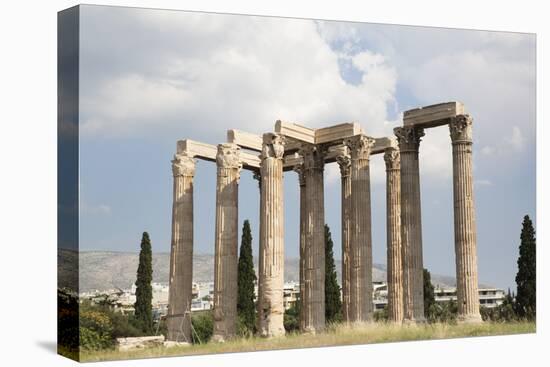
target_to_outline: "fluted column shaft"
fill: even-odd
[[[421,137],[425,134],[422,128],[411,127],[398,127],[393,130],[398,139],[401,162],[401,233],[403,269],[404,299],[404,320],[411,322],[424,322],[423,275],[422,240],[421,215],[420,185],[418,151]]]
[[[300,302],[299,315],[300,329],[303,329],[304,312],[305,286],[305,248],[306,242],[307,220],[307,210],[306,206],[307,204],[305,180],[303,165],[302,163],[295,166],[294,169],[298,174],[300,193],[300,228],[299,251],[299,273],[300,295]]]
[[[259,273],[258,300],[258,331],[261,336],[268,337],[281,335],[285,333],[283,321],[284,317],[283,291],[284,285],[284,221],[283,198],[283,165],[284,141],[281,135],[269,133],[263,135],[263,148],[261,160],[260,236]]]
[[[449,126],[452,143],[453,165],[453,182],[454,216],[456,275],[457,287],[458,318],[462,322],[481,322],[479,307],[476,231],[473,189],[472,150],[472,118],[467,115],[459,115],[452,119]]]
[[[340,168],[341,178],[341,224],[342,246],[342,301],[343,321],[350,322],[350,288],[351,266],[350,256],[351,234],[351,184],[351,177],[350,173],[351,163],[351,158],[347,147],[345,147],[344,152],[336,158]]]
[[[366,136],[357,136],[346,140],[345,144],[349,147],[351,158],[350,174],[351,184],[351,229],[350,258],[351,263],[350,280],[350,296],[349,319],[353,322],[369,321],[372,319],[373,307],[372,265],[371,205],[370,188],[370,152],[375,140]]]
[[[400,162],[399,151],[395,148],[388,148],[385,152],[384,157],[386,168],[386,202],[387,208],[386,212],[387,216],[386,222],[387,226],[387,274],[388,296],[388,320],[399,323],[403,321],[403,274],[401,240],[401,197],[400,192],[401,188],[400,171]]]
[[[192,295],[193,235],[193,180],[195,172],[195,160],[191,157],[184,154],[176,154],[172,162],[173,182],[172,234],[170,260],[169,289],[169,303],[167,319],[167,340],[182,342],[191,342],[191,315],[190,315]]]
[[[323,330],[325,326],[325,268],[324,207],[324,185],[323,181],[324,163],[324,154],[319,146],[312,145],[304,145],[300,151],[304,162],[303,166],[305,182],[306,202],[306,225],[304,253],[304,298],[302,303],[303,309],[300,329],[304,332],[315,333]]]
[[[238,184],[241,166],[239,155],[239,147],[234,144],[218,144],[217,163],[216,217],[215,234],[214,308],[214,324],[213,341],[223,341],[235,336],[237,320],[237,299],[238,241]]]

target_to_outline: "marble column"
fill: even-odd
[[[351,190],[351,211],[350,216],[351,228],[350,259],[351,263],[350,282],[350,297],[349,318],[351,322],[372,321],[373,306],[372,263],[371,205],[370,188],[370,167],[369,163],[371,149],[375,142],[373,138],[361,135],[346,139],[345,144],[350,148],[351,164],[350,168]]]
[[[219,144],[216,158],[217,170],[216,211],[215,238],[214,305],[214,322],[213,341],[225,341],[236,335],[237,312],[237,284],[238,254],[238,187],[241,165],[239,155],[240,148],[235,144]]]
[[[336,158],[339,165],[341,176],[341,225],[342,247],[342,301],[343,321],[350,322],[349,311],[350,305],[350,287],[351,265],[350,256],[351,234],[351,192],[351,177],[350,173],[351,165],[351,159],[348,148],[344,147],[341,154]]]
[[[301,324],[301,332],[314,333],[322,331],[325,326],[325,265],[324,202],[324,153],[321,147],[314,145],[304,144],[299,152],[303,158],[306,198],[306,225],[304,253],[304,277],[303,308]]]
[[[180,342],[191,342],[191,333],[190,314],[192,295],[193,235],[193,180],[195,172],[195,159],[185,154],[176,154],[172,160],[173,186],[172,231],[170,260],[168,313],[167,318],[168,340]]]
[[[476,236],[476,230],[473,188],[472,149],[472,118],[468,115],[457,115],[449,124],[452,143],[453,167],[454,228],[455,242],[458,318],[461,322],[482,322],[479,307]]]
[[[384,157],[386,168],[386,212],[387,216],[386,220],[387,230],[387,267],[388,307],[388,320],[394,322],[399,323],[403,321],[403,277],[401,239],[401,197],[400,192],[401,188],[400,171],[400,156],[397,148],[392,147],[385,150]]]
[[[300,229],[299,252],[299,273],[300,295],[300,312],[299,317],[300,329],[304,329],[304,315],[305,283],[305,278],[304,274],[305,270],[305,252],[307,221],[307,207],[305,179],[303,162],[294,167],[294,171],[298,174],[299,185],[300,189]]]
[[[394,132],[398,139],[401,162],[401,231],[403,275],[404,320],[408,322],[424,322],[423,277],[421,210],[419,166],[418,153],[420,141],[424,133],[423,128],[407,127],[396,127]]]
[[[282,135],[271,133],[263,134],[263,145],[260,170],[261,174],[260,221],[259,280],[258,291],[258,331],[261,336],[268,337],[284,335],[285,331],[283,322],[284,318],[283,290],[284,286],[284,227],[283,192],[283,167],[284,139]]]

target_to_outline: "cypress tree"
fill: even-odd
[[[256,310],[254,300],[254,285],[257,278],[254,269],[252,250],[252,238],[250,224],[248,220],[245,220],[243,226],[238,266],[238,296],[237,307],[239,318],[248,332],[253,333],[255,328]]]
[[[333,248],[333,243],[329,226],[325,224],[325,300],[325,316],[326,322],[332,322],[341,320],[342,314],[342,302],[340,296],[340,288],[337,281],[337,276],[334,259]]]
[[[426,318],[430,318],[433,309],[435,305],[435,298],[434,287],[431,281],[431,275],[428,270],[424,268],[423,271],[423,282],[424,304],[424,313]]]
[[[152,333],[153,328],[152,311],[152,275],[153,271],[152,266],[152,252],[150,239],[148,233],[144,231],[141,242],[141,248],[139,258],[139,263],[137,272],[136,289],[136,301],[134,306],[135,310],[135,322],[137,327],[145,333]]]
[[[527,214],[523,220],[523,227],[521,233],[521,243],[519,248],[518,271],[516,276],[517,292],[515,302],[517,316],[529,319],[534,319],[536,315],[536,246],[535,231],[531,220]]]

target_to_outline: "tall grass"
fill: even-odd
[[[485,322],[481,324],[452,324],[442,323],[418,325],[398,325],[387,323],[365,323],[349,325],[341,324],[329,325],[324,332],[312,335],[293,333],[280,337],[267,339],[258,337],[240,338],[222,343],[209,343],[198,345],[169,347],[169,348],[159,347],[123,352],[113,350],[81,353],[81,361],[93,361],[142,358],[183,355],[194,355],[218,353],[243,352],[266,350],[304,348],[330,346],[391,342],[400,341],[423,340],[464,337],[532,333],[536,331],[535,322],[520,322],[498,323]]]

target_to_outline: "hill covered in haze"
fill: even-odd
[[[62,250],[58,252],[59,279],[61,287],[67,282],[75,261],[79,260],[80,268],[80,292],[95,290],[104,290],[116,288],[128,289],[135,281],[139,255],[131,252],[83,251],[77,257],[75,251]],[[214,280],[214,256],[210,254],[194,254],[193,265],[193,282],[209,282]],[[153,282],[168,283],[169,259],[169,253],[153,253]],[[299,259],[285,259],[285,281],[299,281]],[[455,286],[455,277],[432,274],[432,282],[441,286]],[[386,281],[386,266],[382,264],[373,264],[373,281]],[[336,265],[339,283],[341,283],[341,261],[336,259]],[[254,258],[256,272],[258,267],[257,258]]]

